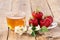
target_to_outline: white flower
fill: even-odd
[[[16,26],[14,31],[17,33],[19,33],[20,27],[18,26]]]
[[[26,30],[27,32],[27,27],[25,27],[21,26],[23,27],[17,26],[15,28],[15,33],[19,33],[17,34],[22,35]]]
[[[28,34],[32,34],[33,30],[32,31],[32,27],[29,27],[27,32]]]
[[[36,27],[36,31],[40,30],[40,26],[39,25]]]
[[[23,29],[24,32],[27,31],[27,27],[25,26]]]

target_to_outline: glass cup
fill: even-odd
[[[25,13],[21,11],[17,13],[15,12],[10,12],[9,15],[6,16],[7,22],[8,27],[12,30],[15,30],[13,29],[17,26],[20,26],[21,27],[26,25],[26,19],[25,21],[26,18]]]

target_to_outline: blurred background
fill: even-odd
[[[25,12],[26,14],[27,19],[29,19],[30,15],[31,17],[31,12],[33,11],[38,7],[40,7],[40,12],[41,10],[44,14],[45,15],[50,15],[54,17],[54,20],[58,22],[59,24],[60,20],[60,0],[0,0],[0,31],[1,29],[6,30],[7,29],[6,22],[6,15],[10,13],[8,12],[12,12],[11,11],[15,13],[16,13],[21,10]],[[20,12],[20,14],[21,14],[21,13]]]

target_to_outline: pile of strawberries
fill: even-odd
[[[33,13],[32,11],[32,17],[34,17],[29,20],[29,25],[31,25],[35,27],[36,26],[40,25],[40,28],[44,26],[49,27],[53,21],[53,17],[51,16],[46,16],[44,17],[43,13],[39,11],[38,12],[34,11]]]

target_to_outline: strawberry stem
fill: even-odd
[[[36,9],[36,12],[39,12],[40,8],[38,6]]]

